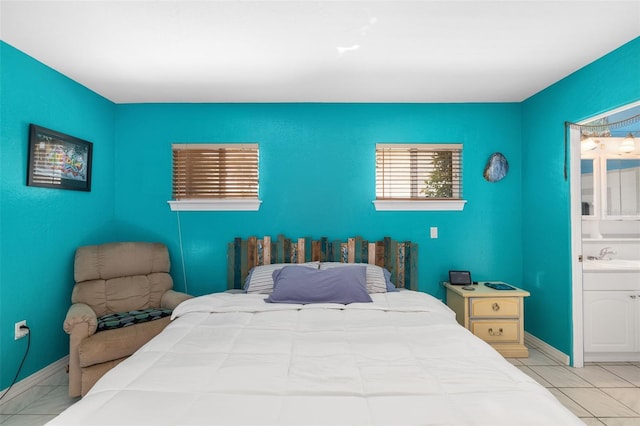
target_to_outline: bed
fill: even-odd
[[[230,292],[210,294],[185,301],[174,310],[172,323],[149,343],[104,376],[85,397],[48,424],[53,425],[459,425],[563,425],[584,424],[546,390],[457,323],[453,311],[429,294],[389,285],[399,282],[409,286],[416,277],[415,262],[418,247],[410,242],[398,243],[389,239],[374,243],[354,238],[339,244],[329,243],[315,251],[307,241],[279,239],[273,242],[262,239],[237,240],[229,245]],[[299,289],[319,289],[328,299],[309,303],[295,298],[310,296]],[[262,287],[263,269],[273,277],[271,289]],[[371,299],[340,304],[334,298]],[[394,275],[375,261],[394,264]],[[240,291],[243,276],[247,287]],[[343,287],[351,287],[346,297]]]

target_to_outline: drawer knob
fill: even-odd
[[[636,299],[637,296],[635,295],[630,295],[630,298],[635,299]]]
[[[492,306],[493,311],[498,311],[500,310],[500,306],[496,301]]]
[[[503,328],[499,328],[497,332],[493,332],[495,331],[491,328],[489,328],[488,331],[489,335],[494,336],[501,336],[503,333]]]

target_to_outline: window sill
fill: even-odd
[[[467,201],[465,200],[382,200],[374,200],[373,203],[375,207],[376,211],[462,211]]]
[[[262,202],[261,200],[223,199],[195,199],[193,200],[188,200],[168,201],[169,204],[172,211],[258,211]]]

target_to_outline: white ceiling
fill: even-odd
[[[175,102],[519,102],[640,35],[640,0],[472,1],[267,1],[118,1],[0,0],[1,39],[116,103]]]

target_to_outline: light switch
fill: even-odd
[[[431,227],[430,230],[430,238],[435,239],[439,238],[438,237],[438,228],[436,227]]]

